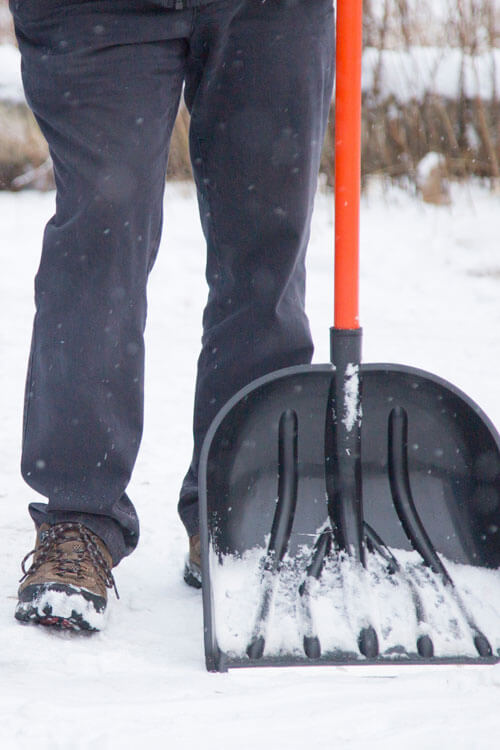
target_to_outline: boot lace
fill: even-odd
[[[80,578],[85,574],[84,565],[90,561],[100,581],[108,588],[113,589],[117,598],[119,597],[114,577],[108,564],[101,552],[93,534],[83,525],[79,523],[64,522],[50,526],[40,540],[38,546],[27,554],[22,561],[21,565],[23,573],[20,583],[33,574],[46,562],[51,563],[59,575]],[[74,552],[71,557],[59,551],[59,544],[63,543],[68,541],[68,532],[73,535],[72,539],[81,543],[74,548]],[[31,565],[27,570],[26,564],[31,556],[35,556]]]

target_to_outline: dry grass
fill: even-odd
[[[495,80],[495,69],[491,64],[491,99],[467,94],[465,76],[461,81],[458,94],[452,99],[428,89],[420,99],[399,101],[392,95],[384,98],[375,91],[365,93],[363,117],[363,175],[380,173],[392,178],[414,178],[417,164],[426,153],[434,151],[445,155],[448,174],[458,177],[475,175],[496,180],[499,176],[500,148],[500,81]],[[442,0],[364,0],[364,42],[381,53],[386,49],[407,50],[419,45],[458,50],[463,59],[493,56],[494,50],[500,46],[500,3],[496,0]]]
[[[14,43],[15,38],[12,20],[8,5],[8,0],[0,0],[0,44],[8,42],[9,43]]]

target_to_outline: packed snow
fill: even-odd
[[[305,569],[311,555],[308,548],[295,558],[285,558],[283,568],[275,582],[274,600],[269,619],[259,634],[265,639],[265,657],[272,657],[284,652],[299,660],[305,660],[303,640],[305,635],[318,638],[322,653],[334,661],[337,654],[349,654],[352,661],[363,660],[356,641],[363,627],[372,624],[378,634],[380,653],[386,659],[417,657],[417,638],[424,633],[432,639],[435,656],[441,658],[478,658],[474,642],[475,631],[470,628],[467,615],[473,613],[474,624],[488,639],[495,654],[500,654],[500,572],[445,562],[458,593],[458,600],[438,577],[423,567],[417,552],[394,551],[401,573],[387,575],[387,565],[375,556],[368,555],[368,573],[364,574],[349,558],[327,560],[320,581],[306,579]],[[253,620],[259,609],[259,596],[265,583],[260,574],[265,549],[256,548],[246,552],[242,557],[224,556],[220,562],[212,552],[211,566],[217,644],[232,662],[244,659],[252,637]],[[305,579],[311,588],[306,596],[299,594],[301,584]],[[416,617],[420,610],[424,616],[419,623]]]
[[[497,750],[500,725],[500,666],[314,667],[232,670],[225,674],[208,674],[204,665],[201,595],[181,581],[187,539],[176,513],[177,494],[191,451],[190,427],[195,368],[200,338],[200,319],[205,297],[204,252],[193,185],[169,184],[165,195],[165,237],[150,281],[147,344],[146,416],[144,438],[129,492],[141,514],[142,536],[138,550],[115,570],[120,600],[111,596],[107,629],[93,636],[66,634],[18,624],[13,617],[20,562],[35,539],[25,506],[36,496],[19,478],[23,391],[33,309],[32,293],[43,228],[53,209],[54,194],[0,194],[0,343],[1,359],[0,493],[3,513],[0,574],[4,596],[0,599],[1,661],[0,745],[7,750],[152,747],[255,750],[264,747],[340,749],[404,750]],[[468,393],[500,428],[499,368],[500,364],[500,248],[498,240],[499,196],[478,185],[452,186],[450,207],[425,205],[409,193],[371,183],[361,203],[361,320],[364,330],[364,361],[402,362],[438,373]],[[332,305],[333,241],[333,197],[320,190],[316,203],[308,264],[308,310],[317,347],[315,361],[328,362]],[[494,589],[471,579],[467,588],[487,608]]]
[[[351,432],[356,423],[358,422],[361,416],[361,406],[359,400],[359,366],[349,363],[346,369],[344,386],[345,400],[345,412],[342,416],[342,421],[347,431]]]

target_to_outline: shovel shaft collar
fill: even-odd
[[[338,0],[337,16],[336,90],[335,101],[335,300],[334,321],[337,328],[354,329],[359,327],[359,216],[361,148],[361,67],[362,45],[362,0]]]

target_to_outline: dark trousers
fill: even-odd
[[[230,396],[254,378],[284,366],[310,362],[313,346],[304,309],[305,283],[304,262],[320,158],[332,88],[334,55],[333,0],[217,0],[203,7],[180,11],[164,9],[161,0],[10,0],[21,52],[25,93],[51,148],[57,188],[56,212],[46,227],[41,262],[35,283],[36,311],[26,393],[22,471],[27,483],[49,500],[29,506],[35,523],[80,520],[104,539],[116,563],[138,544],[139,520],[126,491],[140,443],[143,417],[144,333],[146,318],[146,284],[160,241],[164,184],[170,137],[182,92],[191,115],[190,150],[207,250],[208,299],[203,318],[203,338],[196,385],[193,459],[181,490],[179,512],[190,536],[198,529],[197,468],[202,441],[213,417]]]

